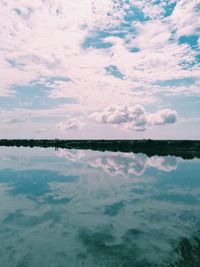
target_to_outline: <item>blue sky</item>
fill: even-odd
[[[36,0],[31,2],[26,0],[8,1],[0,0],[0,69],[1,73],[0,86],[0,138],[106,138],[110,139],[125,138],[149,138],[200,139],[200,123],[200,0],[167,0],[163,1],[153,0],[79,0],[75,1],[67,0]]]

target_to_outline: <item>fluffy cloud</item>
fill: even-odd
[[[38,79],[42,76],[63,75],[70,77],[73,82],[68,84],[65,94],[80,94],[85,102],[85,97],[96,99],[95,104],[99,102],[98,96],[102,93],[102,85],[106,90],[106,94],[121,96],[122,88],[125,99],[130,93],[129,88],[137,86],[139,80],[144,84],[156,79],[159,74],[159,78],[169,79],[173,77],[184,77],[192,74],[198,76],[198,72],[192,64],[189,69],[181,67],[181,62],[191,60],[195,56],[188,45],[178,45],[178,38],[184,34],[196,34],[199,23],[198,13],[195,9],[195,1],[186,0],[182,1],[161,1],[155,5],[155,1],[130,1],[126,4],[122,1],[102,0],[87,0],[77,1],[73,3],[69,0],[51,1],[34,0],[34,3],[21,0],[0,3],[0,35],[1,39],[0,50],[1,86],[1,94],[5,94],[11,84],[10,77],[12,77],[12,84],[26,83]],[[109,65],[114,65],[125,74],[123,81],[112,79],[105,74],[104,68]],[[168,6],[168,2],[176,4],[171,16],[165,18],[163,14]],[[144,14],[144,18],[148,18],[145,24],[134,10],[138,10],[139,14]],[[103,48],[104,43],[113,43],[108,49]],[[133,53],[129,50],[134,47],[138,48],[138,53]],[[173,40],[172,36],[176,28],[177,35]],[[81,46],[84,42],[88,46],[88,50]],[[126,29],[121,26],[124,22],[128,23]],[[54,96],[60,93],[56,86]],[[185,31],[188,27],[193,29]],[[127,96],[123,91],[127,90]],[[153,69],[157,72],[156,77]],[[94,93],[92,95],[90,87]],[[115,42],[111,41],[115,38]]]
[[[82,129],[85,125],[84,123],[77,119],[70,119],[64,122],[61,122],[56,125],[56,128],[62,131],[73,130],[78,130]]]
[[[157,125],[172,124],[176,122],[177,120],[177,112],[173,110],[167,109],[159,110],[158,112],[150,114],[146,112],[143,106],[139,105],[132,106],[124,105],[118,106],[114,105],[107,108],[106,108],[101,112],[95,112],[91,114],[90,114],[89,118],[99,123],[120,125],[124,128],[130,130],[142,131],[151,126]]]
[[[175,123],[177,119],[177,112],[173,110],[168,109],[164,109],[157,112],[158,113],[150,114],[149,117],[149,121],[151,125],[156,125],[171,124]]]

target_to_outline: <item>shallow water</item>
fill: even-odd
[[[157,156],[149,157],[143,154],[139,154],[115,152],[104,152],[75,150],[31,148],[10,148],[0,147],[0,266],[13,267],[65,267],[77,267],[81,266],[92,267],[104,266],[109,267],[176,266],[200,266],[200,159],[186,160],[170,156],[164,157]]]

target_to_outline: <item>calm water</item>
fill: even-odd
[[[36,148],[7,148],[1,147],[0,153],[0,267],[77,267],[81,266],[92,267],[120,267],[186,266],[191,267],[200,266],[200,159],[186,160],[170,156],[166,157],[153,156],[149,157],[143,154],[104,152],[73,150],[60,150]]]

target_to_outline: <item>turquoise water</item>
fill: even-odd
[[[8,148],[0,147],[0,266],[5,267],[77,267],[81,266],[92,267],[104,266],[109,267],[147,267],[200,266],[200,159],[186,160],[170,156],[164,157],[157,156],[149,157],[143,154],[73,150],[32,148]]]

